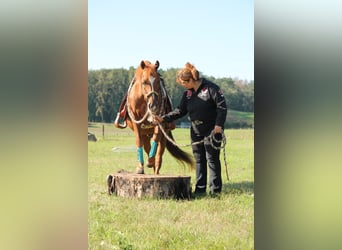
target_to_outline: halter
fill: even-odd
[[[154,95],[158,96],[159,94],[155,91],[154,90],[154,82],[156,79],[155,77],[151,76],[149,78],[151,89],[151,91],[146,94],[146,98],[148,99],[151,95],[154,100],[153,95]],[[147,92],[145,88],[146,83],[142,83],[144,91],[145,91],[145,93]],[[145,74],[145,70],[142,74],[142,76],[143,78]]]
[[[140,120],[136,120],[132,111],[130,107],[129,100],[128,96],[135,81],[135,77],[134,77],[131,82],[128,90],[127,101],[126,100],[127,105],[127,109],[129,116],[134,123],[139,124],[140,124],[146,120],[149,115],[153,116],[152,117],[152,119],[154,115],[148,104],[147,105],[147,109],[144,115]],[[164,102],[167,95],[166,96],[166,91],[164,85],[163,83],[162,85],[163,80],[164,79],[160,78],[160,84],[162,97],[161,102],[161,106],[157,115],[160,115],[162,111],[163,109],[164,111]],[[152,96],[153,99],[154,95],[158,97],[159,95],[160,94],[155,91],[154,90],[153,83],[150,78],[151,86],[151,91],[147,93],[146,92],[147,92],[144,86],[144,83],[141,84],[143,84],[143,88],[145,92],[146,93],[145,95],[147,99]]]

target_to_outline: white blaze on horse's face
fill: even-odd
[[[152,91],[154,91],[153,85],[154,87],[154,82],[156,78],[152,76],[151,77],[150,75],[149,80],[151,84]]]
[[[151,97],[153,101],[154,97],[155,96],[153,96],[155,92],[154,89],[154,82],[156,78],[152,76],[150,76],[149,79],[150,84],[146,84],[146,86],[149,85],[151,89],[148,92],[145,88],[146,94],[146,95],[149,99]]]
[[[156,104],[157,99],[154,97],[156,97],[155,95],[156,93],[154,89],[154,83],[156,79],[156,77],[150,76],[149,75],[149,79],[151,86],[151,90],[149,94],[148,92],[148,96],[152,99],[149,101],[153,101],[148,103],[149,107],[153,114],[156,111],[157,107],[157,102]]]

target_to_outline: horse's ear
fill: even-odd
[[[158,69],[159,67],[159,63],[158,59],[155,63],[155,68]]]
[[[140,64],[141,68],[144,69],[145,67],[145,62],[142,60]]]

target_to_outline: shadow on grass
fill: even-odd
[[[248,181],[245,181],[241,182],[233,183],[231,182],[223,184],[222,191],[222,193],[227,194],[237,194],[248,193],[253,194],[254,192],[254,182]]]
[[[191,198],[191,200],[195,200],[212,198],[216,198],[220,199],[222,193],[223,194],[235,194],[233,195],[246,193],[247,194],[254,194],[254,182],[248,181],[242,181],[244,182],[231,183],[233,182],[223,184],[221,194],[209,194],[211,193],[198,194],[192,193]]]
[[[191,196],[190,200],[197,200],[207,198],[208,194],[206,193],[200,194],[192,193]]]

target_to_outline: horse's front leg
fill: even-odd
[[[134,132],[136,141],[137,153],[137,158],[138,162],[136,170],[137,175],[138,174],[144,174],[144,162],[143,151],[141,135],[140,131],[140,127],[136,125],[134,127]]]
[[[155,168],[155,156],[157,151],[159,140],[158,131],[158,127],[155,127],[153,131],[152,139],[152,143],[151,144],[151,140],[145,140],[144,142],[144,146],[145,150],[148,155],[148,160],[147,167],[152,168],[152,167]]]
[[[151,136],[149,135],[146,135],[142,136],[142,144],[143,142],[144,151],[145,151],[147,155],[152,155],[152,153],[150,153],[154,150],[151,150]],[[154,157],[152,158],[148,158],[147,165],[145,165],[149,168],[155,167],[154,166]]]
[[[154,171],[155,174],[159,174],[159,170],[161,166],[161,157],[160,152],[161,146],[160,148],[161,131],[160,131],[158,126],[157,125],[154,129],[154,134],[153,134],[151,146],[149,152],[148,165],[146,166],[150,167],[153,167]]]

